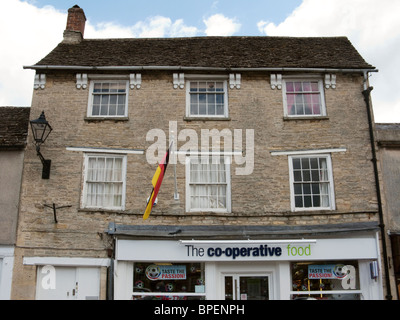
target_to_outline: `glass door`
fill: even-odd
[[[236,275],[227,275],[224,277],[225,293],[225,300],[269,300],[269,277],[266,275],[244,275],[238,274]]]

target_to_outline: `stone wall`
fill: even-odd
[[[142,72],[142,85],[140,89],[129,90],[128,119],[96,121],[86,119],[89,90],[77,89],[75,73],[47,73],[46,89],[34,91],[31,113],[31,118],[37,118],[42,110],[54,130],[40,150],[45,158],[52,160],[50,180],[41,180],[42,165],[36,154],[31,134],[28,138],[28,146],[25,157],[16,255],[14,277],[14,298],[34,298],[35,270],[32,266],[22,266],[22,256],[106,257],[113,244],[105,231],[110,222],[132,225],[148,224],[154,225],[309,225],[369,221],[377,221],[377,205],[365,102],[362,95],[362,75],[337,74],[337,88],[324,90],[328,116],[321,119],[295,120],[284,119],[282,90],[271,90],[269,75],[258,73],[242,73],[241,89],[228,89],[229,109],[229,119],[224,121],[185,121],[186,89],[173,89],[172,72]],[[194,129],[201,137],[201,129],[243,129],[243,143],[245,143],[246,129],[254,129],[254,169],[251,175],[235,175],[236,164],[233,160],[231,171],[232,199],[232,213],[185,213],[185,166],[179,162],[176,166],[179,200],[174,200],[174,187],[173,164],[169,165],[158,198],[158,203],[146,222],[142,218],[151,189],[151,180],[157,166],[146,161],[146,151],[154,141],[146,141],[146,134],[152,129],[159,128],[165,132],[168,138],[170,121],[176,121],[178,133],[184,129]],[[127,154],[126,210],[120,211],[81,209],[83,152],[69,151],[66,147],[83,147],[145,149],[145,154]],[[288,159],[286,155],[271,155],[271,151],[326,149],[342,148],[346,151],[332,153],[332,161],[336,207],[335,211],[317,211],[291,212]],[[71,206],[57,211],[58,224],[54,222],[52,209],[45,206],[54,204],[58,206]],[[186,142],[179,141],[178,149]],[[31,290],[23,290],[27,285]]]

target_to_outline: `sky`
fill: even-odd
[[[0,106],[30,106],[33,90],[34,71],[22,67],[35,64],[61,42],[65,28],[68,9],[76,4],[84,9],[87,19],[85,33],[85,38],[169,37],[214,36],[316,36],[347,36],[366,61],[376,67],[380,72],[371,74],[370,85],[374,87],[372,98],[375,122],[400,122],[400,78],[397,74],[400,70],[400,22],[398,16],[400,12],[400,0],[252,0],[245,1],[233,0],[149,0],[145,1],[131,0],[56,0],[1,0],[0,23]]]

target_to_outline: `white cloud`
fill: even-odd
[[[236,21],[236,19],[232,19],[228,18],[221,14],[216,14],[206,19],[203,20],[206,26],[205,34],[208,36],[231,36],[240,30],[241,24]]]
[[[1,0],[0,21],[0,38],[2,45],[0,52],[0,106],[30,106],[32,97],[34,76],[35,72],[31,70],[24,70],[23,66],[34,64],[44,57],[62,41],[67,19],[67,14],[59,11],[50,5],[43,8],[37,8],[34,1],[27,2],[19,0]],[[85,31],[85,38],[117,38],[140,37],[177,37],[194,36],[200,31],[196,28],[185,25],[182,19],[174,21],[165,17],[157,16],[138,22],[132,26],[125,27],[114,23],[107,22],[94,25],[87,20]]]
[[[397,53],[400,49],[400,20],[397,16],[400,11],[400,0],[324,0],[304,0],[302,4],[284,21],[278,25],[264,21],[258,22],[257,26],[262,33],[271,36],[347,36],[366,61],[377,67],[380,72],[371,76],[371,84],[375,87],[372,93],[375,118],[376,122],[400,122],[400,89],[400,78],[396,75],[400,70],[400,58]]]
[[[29,70],[23,70],[23,65],[32,65],[42,58],[62,40],[63,33],[66,23],[66,16],[49,6],[39,9],[28,3],[15,0],[2,0],[2,7],[0,11],[0,37],[2,45],[0,52],[0,106],[10,105],[15,106],[28,106],[31,104],[34,72]]]
[[[87,21],[85,31],[85,38],[143,38],[166,37],[184,37],[193,36],[198,33],[198,29],[195,27],[186,26],[181,18],[173,22],[169,17],[157,16],[148,18],[144,21],[138,21],[135,25],[126,27],[127,26],[121,26],[117,24],[109,22],[92,25],[90,21]]]

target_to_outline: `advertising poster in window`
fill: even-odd
[[[347,268],[344,268],[345,266],[341,264],[336,264],[338,265],[309,265],[308,268],[308,278],[311,279],[342,279],[347,276]]]
[[[184,265],[160,265],[152,264],[147,267],[145,273],[146,273],[146,277],[150,280],[162,280],[167,279],[182,280],[186,280],[186,266]]]

